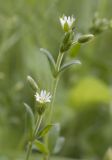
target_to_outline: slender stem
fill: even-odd
[[[28,150],[27,151],[26,160],[30,160],[29,159],[31,153],[33,142],[35,139],[37,133],[39,129],[40,125],[42,121],[42,116],[40,114],[37,119],[37,120],[33,134],[31,141],[29,143]]]
[[[59,80],[59,76],[57,73],[57,75],[53,82],[52,93],[52,99],[50,107],[50,111],[49,122],[50,123],[52,119],[53,109],[55,97],[56,92]],[[58,73],[60,69],[61,64],[63,57],[63,53],[59,53],[56,64],[56,72]]]
[[[52,99],[50,107],[50,113],[48,121],[48,123],[51,123],[52,119],[53,111],[53,109],[55,97],[56,92],[59,80],[59,74],[57,74],[56,78],[53,80],[52,95]],[[64,54],[63,53],[59,53],[56,64],[56,72],[58,73],[59,72],[61,64],[63,57]],[[47,147],[48,145],[48,135],[46,135],[45,138],[45,143]],[[50,159],[50,155],[44,155],[44,160],[49,160]]]
[[[57,78],[53,80],[52,94],[52,99],[50,107],[49,121],[48,122],[50,123],[52,119],[53,109],[53,108],[55,97],[56,92],[58,83],[59,81],[59,77],[57,77]]]
[[[57,71],[59,71],[63,57],[64,53],[60,53],[60,51],[57,59],[56,66]]]
[[[33,141],[38,131],[42,121],[43,116],[41,115],[39,115],[36,123],[35,129],[33,135]]]
[[[26,160],[28,160],[30,156],[32,147],[32,142],[30,142],[28,148],[26,158]]]

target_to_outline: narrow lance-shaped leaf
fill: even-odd
[[[48,154],[48,150],[46,146],[41,142],[36,139],[34,142],[34,144],[39,151],[43,153]]]
[[[27,118],[28,122],[27,121],[28,125],[28,129],[31,137],[30,138],[32,137],[34,126],[35,121],[34,120],[34,115],[30,106],[25,103],[24,104],[27,114]]]
[[[60,125],[58,123],[54,125],[49,132],[48,141],[49,142],[48,145],[50,152],[51,153],[53,153],[54,149],[56,145],[57,139],[59,138],[60,130]]]
[[[59,137],[57,140],[53,153],[56,154],[60,152],[64,144],[65,140],[65,138],[63,137]]]
[[[61,66],[59,73],[60,72],[64,70],[73,65],[77,64],[81,64],[82,63],[78,60],[73,60],[69,62],[68,62]]]
[[[38,134],[37,136],[40,138],[45,136],[53,126],[53,124],[52,124],[45,126]]]
[[[55,70],[55,61],[51,53],[47,50],[43,48],[40,48],[40,51],[44,53],[47,57],[49,61],[52,73],[54,74]]]

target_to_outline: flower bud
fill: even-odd
[[[27,80],[31,88],[35,91],[37,91],[38,87],[36,83],[32,77],[31,76],[27,76]]]
[[[63,53],[69,50],[73,42],[74,36],[74,32],[72,31],[65,33],[65,35],[63,39],[62,43],[60,47],[60,52]]]
[[[67,16],[69,17],[66,16],[64,16],[60,18],[60,22],[62,27],[65,32],[68,32],[72,30],[75,20],[76,19],[72,16],[73,17]]]
[[[85,43],[93,39],[94,35],[92,34],[88,34],[86,35],[82,35],[82,36],[78,38],[78,43]]]

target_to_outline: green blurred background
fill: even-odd
[[[12,155],[21,153],[25,148],[24,134],[25,130],[25,110],[23,104],[24,101],[31,105],[32,110],[34,105],[34,97],[26,81],[27,75],[31,75],[42,87],[48,90],[51,86],[52,77],[47,59],[38,49],[42,47],[51,51],[55,59],[57,58],[58,51],[61,40],[62,40],[63,32],[59,23],[59,16],[64,15],[74,15],[76,18],[76,30],[80,33],[88,33],[91,26],[93,17],[95,12],[98,11],[101,18],[105,17],[111,20],[112,16],[112,0],[43,0],[1,0],[0,3],[0,150],[1,160],[7,159],[7,155],[13,154]],[[112,106],[111,101],[112,67],[112,31],[108,30],[97,36],[95,38],[92,42],[70,50],[69,58],[81,59],[82,65],[73,67],[62,74],[56,96],[54,117],[53,122],[61,122],[61,134],[66,138],[65,143],[59,155],[62,156],[72,158],[85,158],[98,160],[102,159],[107,149],[112,146]]]

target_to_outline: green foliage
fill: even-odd
[[[53,75],[55,74],[55,62],[53,57],[51,53],[47,50],[43,48],[41,48],[40,51],[44,53],[47,57],[50,65],[51,70]]]
[[[61,26],[59,27],[58,17],[63,14],[71,15],[72,14],[76,17],[77,23],[76,22],[75,33],[80,30],[81,34],[85,34],[91,28],[93,24],[92,20],[94,16],[94,12],[98,11],[100,19],[107,18],[108,20],[112,19],[112,13],[111,9],[112,4],[112,0],[101,0],[97,1],[89,0],[84,1],[80,0],[66,0],[62,1],[56,0],[41,1],[33,0],[19,0],[12,1],[6,0],[0,2],[0,150],[2,153],[0,159],[8,159],[7,155],[9,151],[7,150],[13,150],[12,156],[9,156],[9,159],[16,159],[16,152],[20,149],[24,150],[26,142],[24,140],[25,112],[22,106],[23,100],[34,107],[34,96],[29,90],[26,84],[26,75],[31,75],[35,80],[39,80],[39,86],[44,86],[47,90],[51,84],[52,79],[47,60],[40,52],[39,48],[45,47],[52,52],[55,60],[56,59],[59,46],[59,40],[62,34]],[[59,86],[58,91],[55,108],[57,113],[58,112],[60,116],[54,116],[54,120],[61,120],[62,131],[64,135],[68,140],[63,147],[62,154],[73,158],[90,157],[90,159],[102,159],[102,156],[111,145],[112,147],[111,139],[112,127],[112,122],[109,118],[111,114],[111,110],[108,104],[111,100],[109,91],[111,90],[112,72],[112,44],[112,37],[111,30],[107,30],[104,32],[105,28],[105,24],[104,24],[102,33],[91,43],[81,47],[79,43],[68,50],[71,57],[76,57],[76,59],[80,59],[83,65],[80,67],[73,67],[64,73],[64,77]],[[87,107],[91,110],[89,111],[85,109],[82,113],[77,113],[75,109],[80,105],[81,110],[83,106]],[[88,75],[97,78],[93,78],[82,85],[84,75]],[[106,101],[107,105],[103,108],[99,103],[96,106],[95,102],[101,102],[103,106]],[[69,94],[72,101],[68,103],[68,96],[65,91]],[[99,108],[99,110],[93,110],[93,108]],[[109,28],[111,28],[111,21],[109,24]],[[73,90],[71,94],[71,87],[73,87]],[[35,112],[35,107],[31,109]],[[22,159],[19,155],[17,159]],[[74,115],[74,119],[70,118]],[[20,143],[22,143],[22,147],[20,147]],[[90,121],[90,125],[87,125]]]
[[[34,144],[39,151],[43,153],[48,154],[48,151],[45,145],[41,142],[36,139],[34,142]]]
[[[80,64],[82,63],[78,60],[71,60],[70,62],[66,62],[66,63],[62,65],[59,72],[66,70],[68,68],[73,65]]]
[[[77,86],[76,86],[71,90],[70,97],[70,103],[76,107],[80,106],[78,105],[83,105],[95,103],[100,103],[98,102],[105,103],[109,103],[111,100],[111,96],[108,86],[104,85],[106,84],[104,83],[100,80],[94,77],[87,77],[82,79],[78,82]]]
[[[50,125],[45,126],[42,130],[39,131],[37,136],[40,138],[44,137],[50,130],[53,126],[52,124]]]
[[[81,45],[81,44],[78,43],[74,45],[70,48],[69,53],[71,57],[76,57],[80,49]]]

